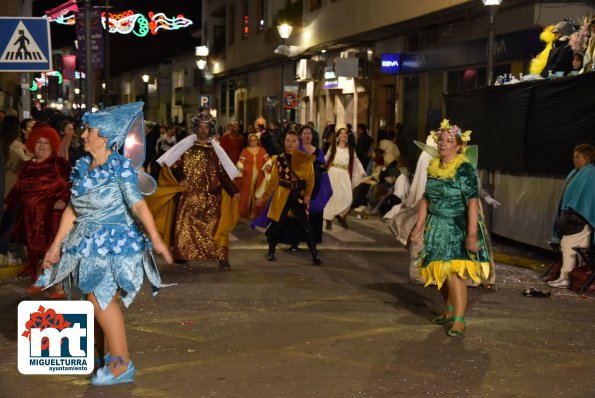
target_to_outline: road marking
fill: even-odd
[[[199,342],[203,342],[207,341],[207,338],[199,335],[194,335],[190,336],[179,333],[173,332],[169,330],[168,331],[142,326],[135,325],[133,326],[127,326],[127,329],[130,329],[143,332],[156,334],[171,337],[175,337],[188,340]]]
[[[366,236],[353,231],[334,224],[332,230],[328,230],[324,229],[323,232],[330,235],[343,242],[349,242],[347,243],[356,242],[374,242],[374,240]]]
[[[338,246],[331,244],[319,244],[317,246],[318,250],[339,251],[378,252],[394,253],[397,252],[408,252],[407,248],[396,246],[398,247],[380,247],[358,246]],[[235,250],[268,250],[268,244],[256,244],[238,243],[236,244],[230,245],[230,249]]]

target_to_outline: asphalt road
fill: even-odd
[[[232,271],[217,271],[215,261],[160,267],[164,283],[178,283],[153,297],[147,285],[125,314],[131,354],[138,370],[134,384],[100,388],[89,386],[86,376],[23,376],[17,370],[16,309],[19,302],[27,298],[23,291],[29,282],[6,277],[0,279],[0,397],[38,397],[42,396],[89,397],[416,397],[437,396],[468,397],[595,397],[595,329],[593,325],[595,299],[557,290],[550,298],[527,298],[520,294],[527,287],[549,290],[532,270],[498,264],[495,288],[470,288],[466,335],[462,340],[448,337],[445,329],[430,322],[443,306],[436,289],[408,283],[408,253],[393,240],[378,220],[352,220],[351,232],[370,238],[366,242],[354,235],[344,241],[337,226],[321,248],[322,267],[311,266],[307,251],[278,250],[277,263],[266,262],[264,238],[242,224],[234,234],[231,255]]]

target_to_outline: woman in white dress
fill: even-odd
[[[332,221],[335,217],[344,228],[348,228],[346,221],[346,216],[350,209],[353,198],[352,190],[361,180],[365,175],[365,171],[361,163],[355,154],[355,146],[349,145],[347,128],[340,124],[336,129],[336,133],[332,141],[331,146],[325,157],[333,193],[330,199],[324,209],[323,218],[326,222],[326,230],[332,229]]]

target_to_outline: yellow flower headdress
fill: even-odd
[[[437,143],[441,134],[445,133],[452,136],[458,135],[463,143],[466,144],[470,141],[470,136],[472,132],[471,130],[467,130],[463,132],[459,126],[455,125],[450,125],[449,120],[445,118],[441,123],[439,129],[430,131],[431,136]]]

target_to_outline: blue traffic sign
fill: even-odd
[[[207,108],[211,108],[211,96],[209,95],[198,95],[198,106],[199,110],[202,109]]]
[[[48,71],[52,70],[51,44],[50,33],[49,20],[45,18],[9,17],[0,17],[0,71],[35,72]]]

